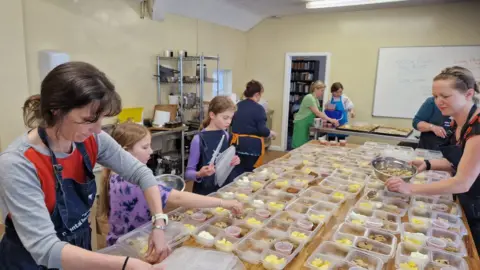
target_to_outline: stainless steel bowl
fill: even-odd
[[[179,191],[184,191],[185,187],[185,182],[180,176],[169,174],[166,174],[162,175],[156,176],[157,181],[162,185]]]
[[[373,169],[377,178],[384,182],[393,177],[397,177],[397,176],[390,175],[380,171],[387,168],[393,168],[406,169],[412,172],[412,176],[404,177],[398,177],[405,181],[408,182],[417,174],[417,168],[409,164],[408,162],[394,158],[390,157],[376,157],[372,162]]]

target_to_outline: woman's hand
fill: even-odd
[[[142,261],[138,259],[133,258],[129,258],[126,267],[127,270],[149,270],[154,269],[161,270],[165,268],[152,268],[154,267],[150,264]]]
[[[208,166],[203,166],[197,174],[197,177],[205,177],[213,175],[215,172],[215,170],[214,165],[206,165]]]
[[[339,124],[338,120],[330,118],[327,120],[327,121],[331,123],[336,127],[340,125]]]
[[[243,204],[238,201],[234,200],[223,200],[221,204],[222,207],[231,211],[234,215],[238,215],[242,214],[243,210]]]
[[[270,130],[270,134],[269,137],[273,139],[275,139],[277,137],[277,133],[272,130]]]
[[[412,191],[411,190],[411,184],[404,182],[402,179],[394,177],[395,178],[390,178],[385,184],[389,191],[396,192],[408,195],[410,195]]]
[[[350,112],[350,116],[352,119],[355,118],[356,115],[354,111],[352,109]]]
[[[414,160],[410,162],[411,165],[416,167],[417,168],[417,172],[420,173],[426,170],[426,165],[425,161],[421,160]]]
[[[230,164],[230,166],[236,166],[240,164],[240,158],[236,155],[235,155]]]
[[[165,241],[164,231],[160,229],[152,229],[149,239],[149,246],[145,258],[147,262],[154,264],[159,263],[165,259],[171,252],[170,248]]]
[[[444,128],[439,126],[433,126],[431,129],[432,132],[438,137],[442,138],[446,138],[447,134]]]

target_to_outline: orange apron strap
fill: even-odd
[[[232,137],[230,145],[238,144],[240,135],[236,133],[232,133]]]
[[[262,146],[261,153],[261,154],[258,158],[255,164],[254,163],[254,168],[257,168],[263,165],[263,161],[265,153],[265,147],[264,138],[262,137],[260,138],[261,142],[261,148]]]

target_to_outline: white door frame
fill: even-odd
[[[303,56],[307,57],[324,56],[326,57],[325,82],[324,82],[327,86],[329,85],[330,69],[331,53],[327,52],[287,52],[285,56],[285,69],[284,80],[283,103],[282,126],[282,134],[281,145],[279,150],[286,151],[287,147],[288,137],[288,121],[289,105],[291,77],[291,66],[293,57],[299,57]],[[328,97],[328,91],[325,91],[323,101],[323,109],[325,106],[326,100]]]

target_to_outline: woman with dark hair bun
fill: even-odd
[[[26,100],[23,109],[25,125],[31,129],[13,142],[0,156],[0,204],[6,226],[5,233],[0,243],[0,264],[3,269],[35,270],[40,269],[123,269],[152,269],[150,264],[134,258],[112,256],[91,252],[91,232],[88,220],[97,192],[93,168],[97,162],[105,167],[110,168],[132,183],[138,185],[142,188],[152,216],[152,230],[146,260],[154,264],[166,257],[170,251],[165,242],[164,230],[169,218],[162,212],[161,195],[152,171],[121,147],[100,128],[103,118],[117,115],[121,109],[121,100],[113,85],[103,73],[90,64],[81,62],[68,62],[53,69],[42,82],[40,95],[33,96]]]
[[[267,118],[265,110],[263,106],[258,104],[264,91],[263,85],[260,82],[253,80],[247,83],[244,93],[246,99],[237,103],[237,110],[233,118],[232,125],[232,144],[236,145],[237,155],[240,157],[241,163],[236,169],[238,175],[244,172],[250,172],[263,164],[263,159],[265,151],[264,138],[269,137],[275,138],[277,134],[273,131],[268,129],[266,125]]]

